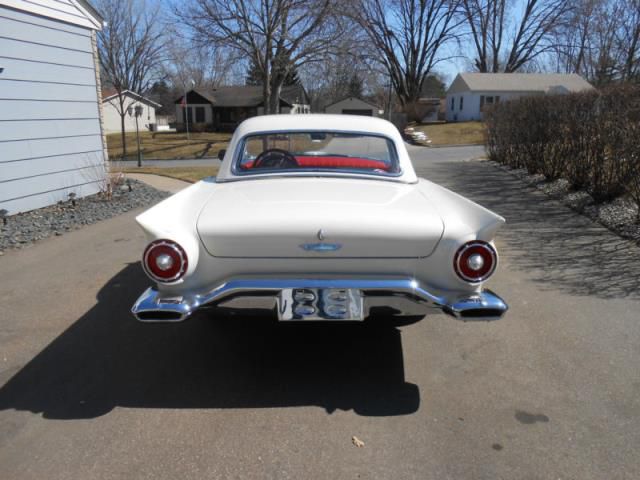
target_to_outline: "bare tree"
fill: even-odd
[[[98,48],[102,73],[117,93],[116,109],[121,117],[121,130],[124,158],[126,154],[125,117],[131,104],[123,94],[127,89],[142,95],[160,75],[164,44],[162,31],[158,21],[158,9],[149,11],[142,0],[101,0],[98,5],[106,21],[106,25],[98,34]]]
[[[214,88],[224,83],[234,63],[238,62],[238,55],[233,51],[213,45],[206,45],[195,43],[185,37],[184,33],[169,25],[167,30],[172,41],[166,45],[167,61],[164,66],[164,73],[175,87],[184,89],[194,84],[199,88]]]
[[[585,75],[590,53],[590,38],[594,26],[598,4],[601,0],[574,0],[566,20],[556,28],[553,34],[551,61],[555,71],[563,73],[575,73]]]
[[[450,42],[460,39],[460,25],[464,21],[458,14],[460,0],[361,0],[354,3],[350,13],[366,33],[387,73],[402,107],[415,103],[419,98],[423,82],[438,63],[446,59],[443,55],[444,47]]]
[[[176,10],[176,14],[191,29],[195,42],[232,48],[244,55],[247,61],[253,63],[262,76],[262,81],[265,113],[278,113],[282,86],[289,72],[311,62],[317,61],[331,52],[334,42],[341,35],[342,25],[338,18],[332,17],[335,0],[192,0],[189,4]]]
[[[564,21],[570,8],[569,0],[526,0],[523,6],[522,14],[514,20],[514,15],[507,0],[462,0],[463,14],[467,22],[475,51],[475,67],[481,72],[504,72],[509,73],[518,71],[544,53],[552,50],[555,29]]]
[[[640,0],[623,0],[621,10],[626,13],[622,17],[622,24],[619,31],[618,42],[618,47],[621,51],[622,57],[621,76],[623,81],[640,81]]]

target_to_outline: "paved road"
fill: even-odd
[[[435,148],[409,146],[409,148],[416,150],[421,158],[429,160],[448,161],[455,161],[466,160],[485,156],[484,147],[476,145],[474,146],[446,147],[433,147]],[[162,166],[166,167],[187,166],[219,166],[220,161],[213,158],[205,159],[162,160],[143,160],[143,166]],[[132,160],[117,162],[120,166],[135,167],[138,161]]]
[[[198,478],[545,479],[640,479],[640,250],[520,184],[514,178],[481,162],[429,160],[424,149],[412,150],[418,171],[506,215],[509,222],[498,238],[503,263],[491,286],[509,301],[512,309],[504,320],[491,323],[461,323],[439,314],[402,327],[397,319],[377,326],[277,325],[259,311],[220,310],[213,319],[200,316],[178,325],[142,325],[132,320],[127,310],[147,284],[137,262],[145,240],[133,225],[133,212],[0,257],[0,370],[0,479]],[[351,444],[353,434],[366,443],[362,449]]]

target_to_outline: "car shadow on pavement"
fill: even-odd
[[[148,408],[256,408],[318,405],[329,411],[352,409],[360,415],[383,416],[409,414],[417,410],[420,402],[418,386],[405,382],[401,336],[393,322],[375,321],[362,324],[280,324],[269,310],[214,309],[209,315],[198,314],[185,322],[176,324],[140,324],[129,313],[130,306],[149,283],[137,262],[127,266],[102,287],[97,296],[97,304],[37,355],[0,389],[0,410],[13,409],[42,413],[45,418],[62,419],[93,418],[107,413],[115,407]]]
[[[498,243],[507,246],[499,251],[508,260],[511,267],[527,271],[528,275],[544,289],[553,290],[557,289],[575,295],[586,295],[598,298],[640,298],[640,248],[632,242],[620,237],[598,224],[572,210],[507,172],[482,161],[461,162],[434,162],[427,165],[416,165],[419,175],[436,182],[506,217],[507,223],[497,234]]]

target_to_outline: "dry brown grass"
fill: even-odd
[[[485,138],[485,123],[477,121],[463,122],[447,123],[424,125],[412,125],[416,131],[424,131],[432,141],[431,145],[435,146],[440,145],[484,144]]]
[[[194,183],[207,177],[216,175],[218,171],[218,166],[212,166],[210,167],[151,167],[131,168],[123,169],[123,173],[130,173],[153,174],[163,176]]]
[[[220,149],[227,148],[231,134],[214,132],[192,132],[188,141],[186,133],[164,132],[140,132],[141,148],[143,159],[172,159],[195,158],[216,157]],[[107,134],[107,142],[109,158],[113,160],[122,158],[122,142],[120,133]],[[127,159],[136,160],[137,154],[136,133],[126,133]]]

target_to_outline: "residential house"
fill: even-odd
[[[484,110],[494,104],[500,102],[533,95],[564,94],[583,91],[593,89],[593,86],[577,74],[541,74],[519,73],[462,73],[457,75],[446,93],[446,121],[461,121],[482,120]]]
[[[232,130],[240,123],[247,118],[264,114],[263,90],[262,86],[225,86],[209,90],[201,89],[194,89],[189,91],[183,96],[176,100],[176,118],[180,128],[185,128],[187,120],[190,128],[197,129]],[[301,85],[283,86],[280,95],[280,113],[310,113],[310,100],[305,90]]]
[[[135,108],[139,106],[142,110],[142,114],[138,117],[138,128],[142,131],[154,130],[157,123],[156,114],[156,108],[160,108],[161,105],[143,96],[128,90],[121,92],[124,99],[123,106],[126,113],[124,119],[125,132],[136,132],[136,127]],[[110,133],[121,132],[121,111],[120,100],[116,91],[112,90],[107,91],[103,90],[102,95],[104,129],[106,133]]]
[[[383,117],[384,111],[380,107],[373,103],[354,96],[350,96],[325,106],[324,111],[329,114],[341,114],[358,115],[378,117]]]
[[[96,43],[96,31],[102,28],[103,19],[88,2],[81,0],[40,0],[34,1],[0,0],[0,134],[0,208],[13,214],[49,205],[68,198],[71,193],[80,197],[98,192],[105,182],[106,144],[101,123],[100,81]]]

